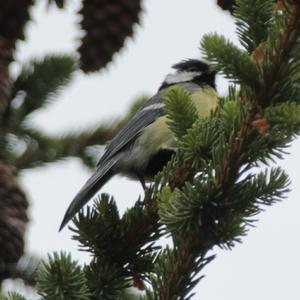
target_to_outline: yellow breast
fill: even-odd
[[[176,152],[177,144],[176,139],[173,132],[169,128],[167,124],[167,116],[162,116],[153,123],[144,129],[138,142],[143,144],[143,148],[147,153],[151,154],[155,153],[160,149],[174,149]],[[205,117],[209,115],[210,111],[215,109],[218,104],[218,97],[216,92],[212,87],[206,86],[201,88],[190,96],[200,116]]]

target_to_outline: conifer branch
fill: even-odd
[[[57,99],[57,96],[61,89],[69,84],[76,70],[76,63],[74,58],[70,55],[47,55],[41,59],[33,59],[23,65],[20,73],[14,81],[10,94],[10,101],[15,105],[10,105],[5,113],[5,122],[4,126],[6,131],[15,132],[23,125],[27,116],[34,111],[41,108],[47,104],[52,100]]]
[[[94,165],[93,159],[85,152],[89,146],[102,145],[109,141],[124,125],[123,119],[122,121],[115,122],[118,124],[111,126],[103,125],[92,131],[87,131],[80,133],[69,134],[59,137],[53,137],[45,135],[37,130],[29,129],[22,129],[22,136],[27,136],[27,148],[20,156],[13,158],[14,164],[19,170],[32,168],[40,166],[44,164],[58,161],[67,157],[74,156],[81,158],[84,163],[89,167],[93,167]]]
[[[131,117],[143,104],[147,98],[146,96],[140,96],[135,100],[124,118],[113,121],[108,124],[104,124],[99,126],[95,129],[90,130],[86,129],[75,133],[69,133],[59,136],[49,136],[36,129],[31,128],[25,125],[24,126],[20,125],[17,129],[10,132],[16,139],[20,139],[26,146],[25,150],[20,154],[12,151],[13,147],[8,143],[6,150],[6,159],[14,163],[14,164],[19,170],[32,168],[44,165],[44,164],[58,161],[67,157],[74,156],[79,157],[86,166],[93,168],[98,157],[94,157],[89,151],[89,147],[105,144],[126,124]]]
[[[16,292],[9,292],[7,296],[4,296],[0,295],[1,299],[2,300],[27,300],[27,299],[18,293]]]
[[[262,205],[270,205],[284,198],[288,190],[289,178],[280,168],[270,168],[265,171],[252,170],[259,162],[266,163],[275,156],[280,157],[288,143],[300,132],[299,43],[299,0],[283,1],[272,16],[268,13],[257,16],[267,28],[263,33],[256,29],[256,15],[248,16],[248,7],[237,11],[244,23],[239,36],[246,51],[241,50],[223,38],[215,35],[206,37],[202,45],[208,58],[231,79],[241,84],[240,91],[231,88],[229,95],[208,118],[198,118],[189,96],[181,90],[172,90],[166,100],[166,110],[170,120],[169,125],[178,139],[178,152],[146,191],[145,198],[120,217],[115,202],[104,194],[92,209],[80,212],[75,220],[74,239],[78,240],[82,248],[93,255],[92,262],[82,268],[68,256],[55,254],[48,263],[43,263],[38,281],[39,291],[42,296],[51,298],[91,299],[100,296],[106,299],[118,299],[130,284],[142,289],[144,280],[151,284],[143,298],[148,300],[191,299],[193,287],[204,277],[199,273],[215,257],[208,252],[215,246],[231,249],[241,238],[253,221],[253,216],[260,212]],[[73,154],[83,158],[86,147],[107,141],[124,124],[124,120],[111,127],[99,127],[94,134],[85,133],[56,138],[50,138],[28,128],[21,128],[22,134],[38,142],[41,150],[53,149],[56,154],[47,155],[33,151],[16,165],[34,167],[33,161],[40,157],[41,162],[52,161]],[[164,234],[172,235],[174,247],[159,251],[154,242]],[[270,4],[270,0],[260,0],[261,8]],[[239,5],[249,4],[244,0],[236,0]],[[61,145],[65,139],[66,145]]]
[[[187,100],[181,102],[176,92],[167,102],[171,128],[181,140],[179,154],[172,159],[147,192],[144,200],[139,208],[135,207],[129,210],[118,222],[118,226],[109,228],[120,238],[118,249],[107,252],[107,243],[102,240],[107,234],[99,232],[103,226],[96,226],[99,243],[93,242],[92,246],[97,248],[107,269],[104,273],[114,270],[116,275],[110,280],[120,280],[115,289],[121,290],[132,277],[134,286],[141,286],[140,280],[149,279],[154,290],[146,289],[145,299],[190,299],[192,289],[202,277],[197,275],[215,256],[208,256],[208,252],[215,246],[231,248],[245,233],[249,224],[253,222],[251,217],[261,211],[260,205],[270,205],[284,197],[288,189],[289,180],[285,173],[278,168],[256,174],[249,173],[250,169],[260,161],[264,162],[274,155],[279,156],[285,146],[300,129],[300,121],[299,108],[296,103],[286,102],[299,99],[287,97],[288,87],[279,101],[283,88],[274,83],[279,81],[285,82],[285,88],[292,79],[288,67],[284,74],[277,71],[278,76],[272,76],[273,68],[281,68],[293,57],[296,66],[298,58],[296,52],[298,41],[297,34],[290,36],[289,31],[298,32],[298,27],[296,2],[293,2],[284,29],[276,31],[277,21],[270,27],[269,40],[257,46],[252,53],[244,53],[220,39],[206,43],[210,57],[222,66],[233,79],[239,79],[242,85],[240,93],[232,93],[216,112],[206,119],[195,120],[192,107],[187,106],[180,108]],[[143,249],[164,233],[171,233],[174,241],[174,249],[167,248],[159,253],[153,269],[147,264],[137,267],[139,249]],[[90,243],[95,235],[91,231],[90,219],[80,221],[77,225],[78,229],[77,236]],[[280,127],[284,115],[294,110],[290,123]],[[80,222],[85,222],[85,231],[93,237],[84,236]],[[117,253],[118,268],[110,264]],[[236,52],[239,56],[245,64],[235,61]],[[177,111],[183,111],[187,120],[179,120],[182,116]],[[91,265],[91,275],[96,276],[96,269]],[[225,53],[220,51],[220,45],[226,45]],[[247,82],[247,86],[243,85],[244,78]],[[101,290],[109,295],[109,290]],[[249,76],[249,69],[254,78]],[[271,134],[278,131],[279,135]]]
[[[215,198],[215,205],[219,207],[217,221],[222,227],[222,222],[226,226],[226,221],[234,209],[237,217],[246,207],[238,207],[233,199],[237,183],[240,178],[243,165],[248,169],[247,165],[251,162],[246,161],[244,154],[248,152],[251,147],[254,148],[257,140],[269,130],[272,124],[268,124],[268,120],[261,118],[258,114],[261,112],[261,108],[269,106],[274,103],[274,94],[281,91],[274,89],[274,84],[283,77],[290,74],[282,74],[282,64],[288,65],[291,58],[295,57],[295,50],[299,45],[300,4],[295,1],[291,1],[288,18],[281,35],[274,37],[278,39],[277,47],[261,55],[260,60],[257,64],[268,61],[268,68],[264,74],[266,79],[263,83],[253,94],[241,91],[241,95],[248,99],[242,99],[242,101],[250,101],[250,107],[243,111],[242,123],[239,127],[235,128],[229,141],[227,158],[220,162],[222,167],[216,173],[214,183],[211,187],[214,191],[210,191]],[[189,261],[195,261],[197,257],[203,260],[203,255],[215,245],[220,245],[225,242],[229,248],[233,245],[231,240],[237,240],[238,235],[243,234],[245,227],[242,226],[233,236],[225,237],[226,235],[221,236],[215,235],[216,240],[213,242],[207,238],[207,231],[215,229],[214,219],[210,219],[205,226],[196,227],[193,231],[185,231],[185,234],[178,237],[174,237],[177,246],[174,250],[175,256],[181,258],[169,266],[165,261],[165,267],[168,271],[168,275],[156,285],[155,295],[159,295],[158,299],[168,299],[180,297],[180,299],[189,299],[188,293],[182,294],[184,288],[191,279],[189,277],[193,272],[194,264]],[[280,170],[272,170],[270,174],[269,188],[267,187],[262,198],[266,200],[264,204],[270,204],[278,198],[282,198],[284,193],[287,191],[288,179]],[[272,184],[277,185],[276,192],[273,191],[268,197],[268,190],[272,190]],[[257,175],[257,183],[267,175]],[[173,184],[172,188],[178,196],[177,186]],[[160,214],[164,213],[165,205],[162,201],[161,208],[162,212]],[[194,176],[192,172],[191,174],[185,174],[184,177]],[[249,222],[242,217],[241,222]],[[168,203],[173,202],[169,197]],[[258,194],[254,198],[261,198]],[[256,122],[261,122],[258,127]],[[258,47],[255,51],[261,51]],[[194,255],[186,255],[191,252]],[[274,55],[267,57],[271,53]],[[178,286],[183,282],[183,286]]]
[[[65,299],[84,300],[88,300],[90,295],[87,285],[87,280],[83,273],[82,268],[78,264],[78,262],[72,260],[70,254],[63,253],[57,253],[55,252],[52,256],[48,255],[48,262],[43,262],[38,270],[38,277],[37,288],[39,295],[41,295],[43,299]]]

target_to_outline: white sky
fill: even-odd
[[[95,124],[122,115],[136,96],[155,93],[164,76],[170,71],[170,66],[184,58],[200,57],[199,42],[204,33],[217,32],[237,42],[233,21],[230,16],[216,7],[213,0],[167,0],[161,1],[150,0],[145,2],[145,11],[142,17],[142,25],[137,27],[134,40],[127,41],[125,49],[117,55],[107,70],[89,76],[78,73],[73,82],[52,105],[34,115],[31,121],[51,134],[63,133],[69,130],[78,130],[83,127],[91,127]],[[196,288],[197,293],[194,299],[217,300],[253,300],[278,299],[300,300],[300,279],[300,232],[300,204],[298,199],[300,194],[299,177],[299,159],[300,143],[298,139],[290,149],[291,154],[281,164],[290,175],[292,182],[292,191],[287,199],[270,208],[260,215],[256,228],[251,229],[247,237],[231,251],[215,250],[217,258],[202,272],[207,275]],[[72,198],[88,177],[89,173],[79,160],[70,158],[62,162],[22,173],[21,181],[31,203],[30,214],[31,222],[28,227],[27,240],[27,250],[43,256],[50,252],[62,250],[70,251],[74,257],[82,262],[87,261],[87,254],[77,251],[77,244],[71,241],[68,229],[58,234],[58,228],[64,213]],[[74,14],[78,7],[78,1],[69,0],[67,10],[59,11],[52,7],[48,12],[40,0],[33,11],[33,21],[28,26],[26,42],[21,42],[18,47],[17,59],[22,61],[51,52],[73,52],[77,45],[80,35],[79,28],[75,24],[80,18]],[[139,183],[115,177],[102,190],[115,196],[122,212],[134,202],[142,192]],[[226,83],[221,80],[218,87],[220,93],[226,93]],[[19,69],[15,64],[14,69]]]

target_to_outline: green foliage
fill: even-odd
[[[210,262],[214,259],[214,256],[205,257],[203,253],[195,260],[195,253],[182,251],[182,253],[171,249],[167,246],[160,254],[158,259],[155,264],[154,269],[154,273],[150,279],[153,290],[146,289],[146,295],[140,299],[147,300],[168,299],[172,300],[179,299],[191,299],[194,295],[191,291],[204,276],[197,276],[202,269]],[[187,278],[183,278],[180,273],[176,274],[171,283],[172,289],[173,290],[165,289],[165,282],[170,280],[170,273],[175,264],[180,266],[184,261],[185,265],[181,267],[184,269],[190,268],[188,271]],[[175,289],[176,295],[172,294]]]
[[[82,211],[78,214],[78,218],[75,218],[74,223],[77,228],[72,228],[73,234],[74,232],[73,238],[81,244],[82,249],[90,252],[99,257],[109,257],[113,261],[118,260],[122,250],[119,246],[121,233],[120,230],[120,218],[115,201],[106,194],[102,194],[100,198],[95,202],[93,208],[87,207],[86,212]],[[110,251],[113,246],[116,251]]]
[[[0,299],[3,300],[25,300],[27,299],[18,293],[14,292],[9,292],[7,296],[1,296],[0,294]]]
[[[155,261],[156,255],[156,250],[160,248],[154,244],[162,235],[161,228],[161,224],[159,224],[157,215],[155,214],[146,207],[147,199],[146,195],[144,202],[138,200],[133,207],[127,210],[124,214],[121,220],[121,227],[123,250],[123,260],[128,260],[130,257],[130,267],[132,271],[131,274],[138,274],[139,278],[147,279],[148,274],[153,270],[153,261]],[[152,200],[149,196],[150,202]]]
[[[212,153],[211,150],[214,143],[218,140],[219,136],[219,128],[220,124],[216,117],[213,121],[207,118],[203,118],[205,119],[200,119],[195,122],[194,125],[182,139],[181,142],[182,152],[185,160],[192,162],[193,166],[203,167],[207,158],[211,157]]]
[[[90,299],[106,299],[108,300],[121,299],[123,293],[126,288],[130,287],[130,281],[119,266],[116,264],[111,264],[103,260],[93,260],[90,265],[85,267],[84,271],[86,275],[88,286],[92,293],[92,297]]]
[[[252,143],[251,147],[245,148],[242,158],[245,163],[248,162],[259,161],[265,164],[269,164],[270,161],[274,161],[274,158],[282,159],[284,154],[286,154],[286,150],[296,135],[299,135],[299,115],[300,117],[299,105],[294,102],[286,102],[273,106],[267,107],[262,113],[267,126],[269,127],[267,132],[258,136]]]
[[[256,8],[252,10],[252,15],[246,12],[252,8],[244,1],[239,1],[240,7],[237,18],[243,23],[239,30],[240,36],[249,52],[256,50],[255,56],[251,58],[225,39],[216,35],[205,36],[202,43],[207,59],[217,64],[216,68],[241,85],[240,91],[232,91],[216,111],[208,119],[197,120],[180,140],[177,161],[185,161],[181,170],[175,163],[175,157],[160,176],[170,176],[166,186],[162,186],[157,195],[158,213],[167,233],[173,237],[175,246],[173,250],[159,256],[156,265],[160,264],[151,278],[154,291],[147,291],[148,299],[178,299],[178,284],[188,278],[189,272],[181,270],[182,247],[185,246],[187,253],[194,253],[196,248],[200,256],[202,249],[210,249],[216,245],[223,248],[231,248],[245,235],[255,216],[263,209],[263,205],[270,205],[284,198],[288,192],[289,178],[280,168],[271,168],[261,172],[256,168],[259,162],[266,163],[275,157],[281,157],[288,144],[299,131],[298,87],[295,78],[299,77],[299,61],[298,54],[299,38],[293,34],[289,35],[288,45],[282,43],[283,26],[297,32],[299,20],[291,25],[288,16],[292,9],[285,11],[274,18],[270,8],[266,11],[261,12]],[[271,46],[284,48],[275,50],[271,47],[264,48],[259,45],[268,39],[272,40]],[[262,31],[257,30],[255,18],[266,25]],[[196,257],[190,258],[188,254],[184,260],[187,265],[191,259],[195,263]],[[266,1],[258,1],[258,7],[262,8],[267,5]],[[184,175],[185,182],[175,180]],[[295,65],[288,75],[289,65]],[[273,107],[269,105],[277,102],[282,103]],[[281,51],[282,55],[277,55],[276,51]],[[189,299],[186,294],[181,299]],[[254,16],[254,10],[260,15]],[[170,98],[170,102],[177,100]],[[165,280],[158,280],[161,276]],[[296,16],[300,19],[300,13]]]
[[[264,112],[264,115],[266,118],[272,125],[271,131],[276,132],[280,131],[286,133],[293,132],[298,135],[300,132],[300,105],[294,102],[288,102],[286,103],[282,103],[275,106],[268,107]]]
[[[252,53],[260,44],[262,42],[266,41],[268,34],[268,29],[274,10],[274,5],[273,0],[256,0],[252,1],[242,0],[236,0],[236,6],[234,11],[234,15],[236,19],[237,31],[241,45],[246,49],[248,53]]]
[[[20,73],[14,83],[12,93],[12,99],[19,98],[23,99],[22,103],[18,108],[18,113],[26,116],[27,115],[35,110],[41,108],[46,103],[55,98],[62,88],[69,83],[76,68],[76,63],[73,57],[68,55],[49,55],[39,59],[34,59],[23,66]]]
[[[202,243],[209,245],[211,241],[221,247],[233,247],[233,240],[240,241],[237,237],[245,233],[245,226],[250,218],[254,216],[262,210],[258,204],[270,205],[282,198],[288,191],[289,180],[286,174],[279,168],[271,169],[270,174],[267,171],[256,174],[248,174],[245,179],[237,181],[233,187],[231,194],[227,196],[227,203],[225,206],[222,200],[224,196],[215,186],[214,182],[211,178],[213,172],[207,167],[210,173],[205,172],[201,173],[194,179],[192,183],[186,183],[182,190],[176,189],[172,191],[167,187],[163,188],[162,192],[158,195],[158,212],[162,223],[165,224],[167,229],[177,241],[183,238],[193,231],[197,230],[202,236]]]
[[[226,151],[227,147],[225,140],[229,141],[234,138],[234,134],[242,124],[243,120],[244,106],[242,106],[240,102],[228,98],[224,103],[220,103],[219,108],[207,118],[200,118],[193,124],[192,128],[188,130],[186,135],[181,138],[180,145],[184,161],[191,161],[193,165],[196,169],[203,169],[208,170],[207,160],[210,160],[216,152],[216,147],[219,147],[225,151]]]
[[[137,299],[135,294],[130,298],[131,293],[127,289],[131,286],[132,280],[137,277],[140,280],[144,279],[146,271],[150,272],[152,268],[155,257],[150,254],[155,249],[151,243],[152,239],[158,236],[151,236],[145,237],[144,245],[139,239],[138,244],[135,248],[134,242],[130,237],[132,234],[135,238],[138,233],[137,225],[132,224],[135,219],[129,217],[135,214],[144,207],[138,204],[124,215],[122,219],[119,216],[116,206],[115,201],[106,194],[103,194],[95,203],[93,208],[80,212],[78,218],[74,219],[75,228],[72,228],[74,239],[79,241],[83,250],[92,253],[93,256],[91,262],[82,268],[78,266],[77,262],[72,261],[70,255],[54,253],[53,257],[49,257],[49,262],[43,262],[38,272],[37,285],[39,294],[45,299],[129,299]],[[127,219],[130,218],[131,222]]]
[[[37,289],[39,294],[46,300],[61,300],[65,299],[84,300],[88,300],[90,295],[87,286],[87,281],[81,268],[76,261],[72,261],[70,254],[60,253],[60,254],[54,252],[53,256],[48,256],[48,262],[43,262],[40,267],[38,271],[37,282]]]
[[[105,299],[122,299],[126,290],[134,279],[142,280],[147,278],[146,274],[153,269],[153,263],[156,257],[155,248],[152,241],[157,239],[160,235],[156,220],[152,220],[151,215],[147,216],[148,212],[145,209],[145,205],[138,201],[134,207],[130,209],[120,218],[115,201],[106,194],[101,194],[101,197],[96,200],[93,207],[80,212],[77,218],[74,219],[75,227],[70,229],[73,231],[73,239],[79,241],[82,249],[93,254],[93,258],[90,264],[84,267],[84,271],[88,284],[89,289],[92,294],[92,299],[98,299],[96,295],[101,295]],[[157,233],[153,233],[154,226],[157,226]],[[140,220],[141,213],[145,218]]]
[[[292,10],[292,0],[283,2],[284,9],[280,11],[276,11],[273,15],[272,21],[268,28],[269,33],[264,46],[259,50],[264,57],[263,61],[259,61],[259,65],[262,81],[262,87],[270,86],[267,94],[266,90],[261,93],[267,99],[270,104],[274,104],[293,101],[299,103],[300,99],[300,42],[300,30],[299,11],[295,4]]]
[[[49,263],[44,263],[39,271],[38,286],[40,294],[48,299],[122,299],[130,285],[143,289],[145,280],[149,284],[142,299],[191,299],[193,288],[203,276],[200,272],[214,257],[207,254],[216,246],[230,250],[245,235],[259,213],[266,207],[285,198],[289,189],[289,178],[281,168],[269,167],[270,162],[276,158],[281,158],[289,144],[300,131],[300,110],[299,106],[300,92],[300,3],[293,1],[285,1],[283,11],[273,11],[273,2],[264,0],[247,1],[238,0],[236,14],[239,38],[246,51],[241,50],[223,37],[215,34],[205,36],[202,42],[205,57],[238,86],[230,87],[228,96],[221,100],[219,107],[206,118],[199,118],[189,96],[182,89],[170,89],[166,99],[166,110],[169,120],[169,125],[178,140],[178,151],[146,191],[144,199],[140,199],[121,216],[112,197],[102,194],[92,208],[81,211],[74,221],[73,238],[78,241],[82,250],[92,254],[91,262],[82,268],[68,256],[55,254]],[[171,236],[173,244],[162,249],[156,242],[161,236]],[[27,131],[29,138],[34,138],[35,133]],[[45,149],[50,144],[45,137]],[[82,149],[73,150],[76,156]],[[39,136],[36,140],[43,141]]]
[[[94,167],[98,159],[98,151],[93,151],[95,146],[104,144],[114,136],[128,121],[137,110],[142,106],[145,101],[145,97],[141,96],[136,99],[123,119],[115,119],[109,122],[98,124],[90,128],[79,131],[66,133],[58,136],[51,136],[47,135],[37,128],[31,128],[28,124],[18,125],[18,129],[11,125],[10,130],[5,137],[6,145],[3,151],[7,160],[13,162],[18,169],[27,169],[42,166],[46,163],[55,162],[69,156],[79,157],[85,165],[91,168]],[[22,152],[18,151],[22,148]]]
[[[55,138],[47,136],[35,128],[31,128],[26,120],[28,115],[36,110],[41,108],[52,100],[56,99],[58,94],[71,80],[76,70],[76,63],[73,57],[68,55],[48,55],[41,59],[34,59],[23,66],[12,87],[10,105],[5,114],[3,120],[3,125],[4,133],[3,138],[2,153],[6,160],[11,161],[15,164],[17,168],[26,168],[39,165],[44,162],[48,162],[58,159],[69,151],[69,155],[74,154],[74,145],[69,146],[68,141],[64,142],[63,138]]]
[[[165,110],[169,118],[168,124],[170,128],[175,134],[177,138],[181,138],[197,119],[198,117],[197,111],[188,93],[184,89],[176,87],[173,87],[168,90],[165,100]]]
[[[224,37],[217,34],[210,34],[204,36],[201,43],[201,48],[203,49],[203,53],[206,59],[214,63],[216,70],[221,72],[228,78],[234,82],[252,87],[256,87],[258,84],[258,79],[259,77],[255,65],[246,52],[241,50],[231,42],[226,40]]]

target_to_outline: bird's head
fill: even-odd
[[[187,82],[192,82],[201,85],[207,84],[214,88],[215,88],[215,82],[216,70],[211,66],[207,63],[196,59],[190,59],[179,62],[171,67],[176,70],[175,72],[169,73],[165,78],[160,88],[159,89],[171,86],[175,84]]]

